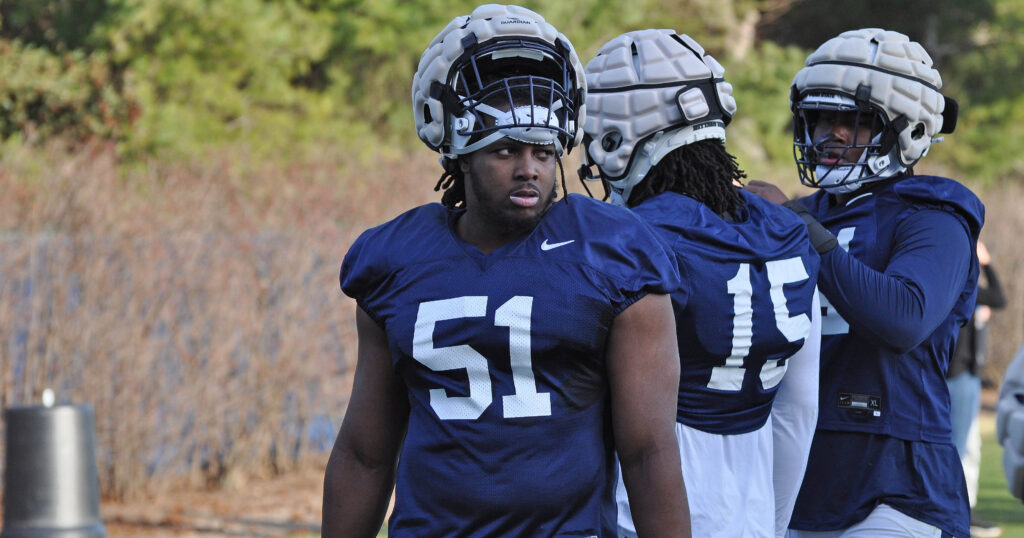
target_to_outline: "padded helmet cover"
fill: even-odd
[[[708,138],[725,139],[725,128],[737,109],[730,84],[724,80],[724,68],[693,39],[669,29],[651,29],[625,33],[605,44],[585,68],[589,93],[584,143],[586,162],[598,166],[602,178],[613,187],[613,202],[622,203],[628,200],[629,192],[662,157],[675,148]]]
[[[807,58],[805,65],[794,77],[791,107],[795,108],[799,101],[809,94],[820,93],[835,93],[851,98],[858,98],[858,88],[869,88],[869,105],[882,113],[887,124],[895,131],[897,150],[896,155],[901,165],[909,167],[927,153],[933,138],[941,132],[951,132],[956,118],[950,118],[947,130],[943,129],[946,100],[940,92],[942,82],[939,72],[935,69],[931,58],[921,45],[901,33],[874,28],[846,31],[823,44]]]
[[[488,122],[500,124],[502,120],[492,118],[497,115],[514,118],[515,124],[505,130],[536,128],[551,131],[559,149],[568,149],[579,143],[582,136],[581,124],[585,116],[584,102],[586,91],[583,68],[569,40],[538,14],[523,7],[488,4],[477,7],[470,15],[456,17],[433,39],[421,57],[412,85],[412,95],[415,125],[418,136],[429,147],[449,157],[469,152],[470,134],[479,135],[484,128],[481,113],[489,116]],[[506,80],[503,87],[497,88],[482,70],[501,61],[505,67],[513,63],[523,75],[515,77],[531,96],[535,93],[531,88],[538,88],[551,97],[544,102],[522,103],[516,98],[517,111],[525,114],[506,114],[489,106],[476,109],[485,99],[510,88]],[[535,129],[529,142],[538,143]]]

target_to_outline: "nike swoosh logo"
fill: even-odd
[[[542,242],[541,249],[544,251],[550,250],[556,248],[567,245],[574,242],[576,240],[571,240],[555,243],[548,243],[547,238]]]

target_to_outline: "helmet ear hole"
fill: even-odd
[[[911,133],[911,137],[913,140],[917,140],[921,139],[924,135],[925,131],[925,127],[923,123],[918,123],[914,128]]]
[[[424,104],[423,109],[424,122],[427,123],[431,123],[434,121],[433,119],[428,105]]]
[[[622,145],[623,139],[622,135],[617,131],[611,131],[602,136],[601,141],[601,147],[606,152],[611,152],[616,150]]]

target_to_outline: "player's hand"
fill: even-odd
[[[990,262],[990,254],[986,247],[984,243],[979,240],[977,243],[977,254],[980,265],[988,265]]]
[[[773,184],[759,180],[752,180],[747,183],[745,188],[752,193],[757,195],[771,202],[781,205],[789,199],[778,187]]]

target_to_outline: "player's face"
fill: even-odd
[[[526,232],[535,227],[553,202],[556,194],[555,170],[556,166],[555,149],[553,145],[540,146],[523,143],[508,138],[504,138],[467,156],[461,165],[466,177],[466,204],[468,212],[474,213],[491,225],[504,232]]]
[[[854,111],[830,111],[826,110],[818,113],[812,136],[819,151],[818,162],[823,165],[831,165],[857,162],[860,158],[872,136],[871,116],[867,114],[859,114]],[[847,148],[847,146],[860,146]]]

